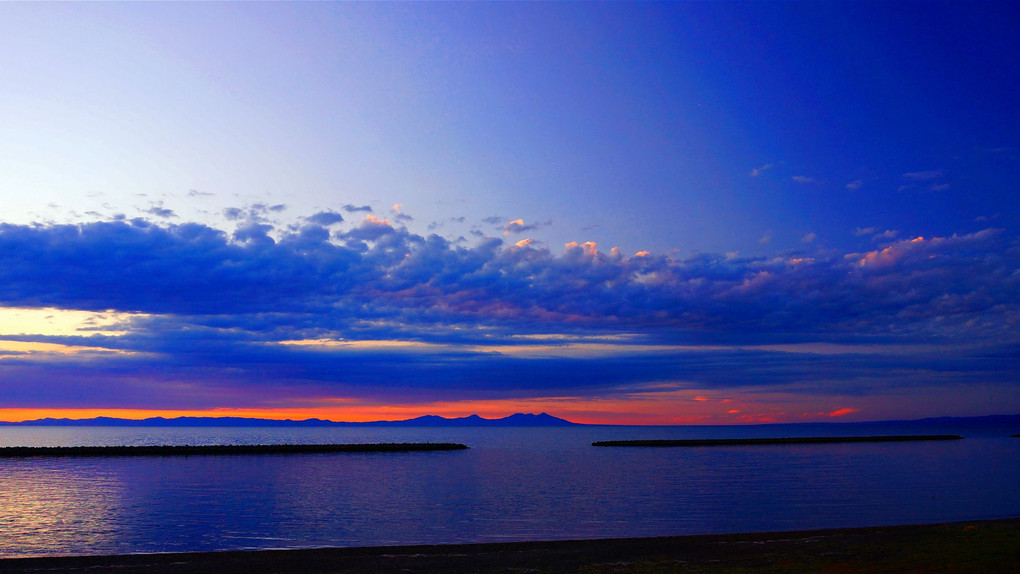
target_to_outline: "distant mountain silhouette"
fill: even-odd
[[[314,418],[302,420],[282,420],[235,417],[180,417],[174,418],[154,417],[141,420],[100,417],[86,419],[46,418],[20,422],[0,422],[0,426],[102,426],[125,427],[354,427],[377,426],[418,427],[544,427],[581,425],[576,423],[544,413],[536,414],[517,413],[506,417],[495,419],[486,419],[476,415],[455,418],[427,415],[406,420],[390,421],[352,422],[333,421]],[[943,417],[912,420],[895,420],[856,422],[833,421],[800,423],[780,423],[781,426],[796,425],[898,425],[906,426],[927,425],[981,426],[1013,424],[1020,428],[1020,414],[967,417]]]
[[[314,418],[302,420],[281,420],[235,417],[180,417],[174,418],[154,417],[140,420],[105,417],[99,417],[84,419],[46,418],[14,423],[0,421],[0,425],[35,426],[105,426],[128,427],[322,427],[349,426],[414,426],[437,427],[472,427],[489,426],[498,427],[567,426],[578,424],[545,413],[535,414],[516,413],[507,417],[496,419],[486,419],[477,415],[455,418],[449,418],[433,415],[428,415],[407,420],[362,422],[339,422]]]
[[[496,419],[485,419],[477,415],[450,419],[433,415],[428,415],[404,421],[379,422],[366,424],[400,426],[566,426],[578,424],[545,413],[533,414],[516,413],[507,417]]]

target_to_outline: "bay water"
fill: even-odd
[[[0,459],[0,557],[459,543],[678,535],[930,523],[1020,516],[1020,438],[1010,438],[1018,429],[992,425],[959,428],[933,423],[927,426],[838,425],[682,426],[463,427],[191,428],[147,427],[0,427],[0,446],[453,442],[469,445],[469,450],[438,452],[27,458]],[[947,433],[965,435],[964,440],[912,442],[661,448],[592,447],[592,441],[609,440]]]

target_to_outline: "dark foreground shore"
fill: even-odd
[[[1020,519],[943,524],[768,533],[571,541],[233,552],[13,559],[0,560],[0,573],[26,573],[116,572],[120,574],[149,573],[346,573],[397,572],[426,574],[475,573],[628,573],[719,572],[966,572],[997,573],[1020,572]]]

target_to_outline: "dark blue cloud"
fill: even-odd
[[[324,211],[314,214],[306,219],[313,224],[323,226],[328,226],[343,222],[344,220],[341,214],[331,211]]]
[[[143,212],[163,219],[176,218],[177,216],[175,212],[171,209],[163,207],[160,203],[160,205],[154,205],[150,208]]]
[[[345,211],[349,213],[358,212],[365,212],[370,213],[374,210],[370,206],[366,205],[359,206],[351,204],[346,204],[341,208]]]
[[[628,257],[599,251],[591,244],[569,246],[561,256],[540,248],[508,246],[495,237],[466,248],[435,235],[423,237],[370,216],[348,231],[333,232],[311,221],[305,225],[281,233],[267,223],[246,221],[231,234],[200,224],[159,225],[143,220],[97,222],[78,225],[0,225],[0,301],[9,306],[57,306],[67,308],[189,315],[310,312],[328,311],[323,322],[389,317],[398,323],[395,334],[437,324],[483,324],[513,332],[526,327],[552,330],[635,331],[652,337],[697,332],[716,340],[729,334],[737,341],[773,342],[778,337],[902,336],[915,338],[1000,337],[1010,335],[1020,301],[1020,249],[995,230],[945,238],[902,240],[870,252],[834,255],[827,258],[734,258],[701,254],[684,260],[652,255]]]
[[[710,389],[723,392],[750,391],[792,392],[812,396],[865,396],[924,386],[1016,385],[1017,346],[1003,345],[977,352],[946,353],[938,349],[906,352],[862,353],[850,349],[836,353],[796,352],[750,348],[667,349],[653,352],[584,357],[514,356],[471,347],[403,350],[371,348],[324,349],[285,345],[267,345],[259,340],[282,333],[234,333],[175,325],[167,319],[149,331],[111,342],[112,348],[127,347],[139,354],[117,358],[83,355],[38,362],[27,356],[6,358],[0,373],[0,384],[8,404],[39,407],[70,406],[144,408],[201,408],[243,405],[267,408],[297,399],[335,396],[356,397],[369,401],[467,400],[575,396],[610,398],[663,388]]]
[[[701,254],[684,259],[644,253],[630,257],[598,250],[593,244],[569,245],[561,254],[488,237],[470,248],[436,235],[420,236],[369,215],[347,231],[328,227],[336,219],[318,214],[285,231],[246,217],[232,234],[202,224],[157,224],[139,219],[67,225],[0,225],[0,304],[11,307],[39,307],[139,313],[122,326],[126,335],[21,338],[131,352],[127,355],[85,353],[39,363],[33,356],[8,353],[0,367],[4,402],[35,407],[56,397],[81,406],[113,401],[121,406],[175,408],[228,405],[242,396],[248,405],[263,405],[285,396],[337,396],[424,398],[516,398],[561,395],[612,396],[659,383],[718,389],[799,387],[803,392],[849,396],[925,381],[943,384],[1017,384],[1020,312],[1020,246],[996,229],[960,236],[895,241],[866,252],[807,257],[743,258]],[[430,344],[426,348],[321,347],[278,343],[319,339],[354,341],[397,340]],[[823,352],[803,352],[779,347],[804,343],[844,346]],[[613,352],[582,352],[590,341],[613,345]],[[514,353],[513,348],[541,344],[550,353]],[[887,350],[854,352],[862,344]]]

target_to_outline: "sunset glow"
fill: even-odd
[[[358,421],[543,412],[577,422],[617,424],[715,424],[896,419],[1020,412],[1020,199],[1020,145],[1016,13],[999,4],[805,3],[8,3],[0,7],[0,60],[8,89],[0,95],[0,421],[45,418],[220,416]]]

